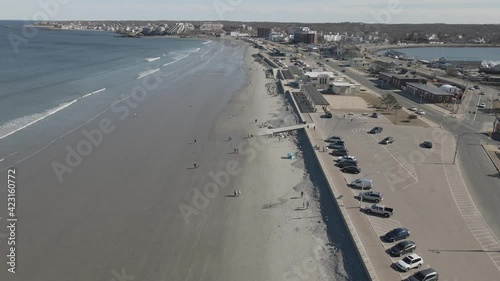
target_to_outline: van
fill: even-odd
[[[363,189],[372,189],[373,187],[373,180],[364,178],[360,178],[362,179],[357,179],[352,181],[350,185],[352,187]]]

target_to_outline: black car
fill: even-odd
[[[341,168],[348,166],[357,166],[358,164],[358,162],[354,160],[350,159],[344,159],[340,161],[336,164],[336,165]]]
[[[374,134],[380,133],[384,130],[383,129],[382,127],[376,127],[372,128],[369,132],[369,133]]]
[[[410,235],[410,234],[409,230],[403,227],[401,227],[392,230],[385,235],[384,237],[386,241],[391,242],[392,242],[408,238]]]
[[[340,144],[330,143],[327,147],[330,149],[338,150],[341,149],[345,149],[345,145],[344,144]]]
[[[379,143],[384,144],[390,144],[394,142],[394,138],[390,137],[387,137],[385,138]]]
[[[422,144],[422,147],[427,148],[432,148],[433,146],[432,142],[428,141],[424,141]]]
[[[439,274],[434,269],[430,268],[429,268],[417,272],[413,275],[407,278],[406,281],[438,281],[439,279]]]
[[[343,140],[339,139],[341,140],[338,139],[337,140],[333,140],[329,142],[332,144],[343,145],[345,144]]]
[[[345,173],[358,174],[362,171],[361,170],[359,167],[355,166],[346,166],[341,169],[341,171]]]
[[[374,112],[375,113],[372,113],[371,117],[374,118],[378,118],[378,113]]]
[[[326,112],[324,116],[326,118],[332,118],[333,116],[331,112]]]
[[[328,138],[324,141],[327,142],[334,142],[343,141],[342,137],[338,136],[332,136]]]
[[[413,252],[416,250],[416,243],[410,240],[404,240],[406,241],[402,241],[397,244],[390,249],[389,252],[392,256],[398,256],[398,257],[408,253]]]
[[[349,153],[347,149],[336,149],[338,150],[333,150],[331,154],[335,156],[342,156],[349,155]]]

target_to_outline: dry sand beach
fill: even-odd
[[[77,145],[83,137],[79,130],[58,140],[54,144],[16,165],[19,171],[20,225],[18,232],[18,271],[15,275],[0,271],[0,279],[17,281],[36,280],[64,281],[71,280],[218,280],[359,280],[361,267],[339,218],[327,218],[334,210],[325,193],[317,188],[318,176],[308,175],[308,170],[317,168],[308,157],[313,151],[298,152],[298,146],[306,147],[303,134],[294,134],[282,140],[256,136],[261,123],[269,122],[275,125],[294,125],[296,121],[283,96],[267,93],[266,84],[274,81],[265,77],[264,68],[250,56],[256,51],[247,47],[241,67],[248,69],[244,87],[235,93],[226,92],[224,84],[216,84],[229,70],[223,67],[228,61],[241,59],[242,43],[223,40],[219,43],[225,46],[208,61],[210,67],[190,71],[205,71],[202,81],[194,81],[187,75],[179,77],[171,89],[184,92],[168,95],[150,95],[125,120],[119,120],[114,112],[107,112],[84,126],[88,131],[98,127],[103,118],[109,118],[115,127],[81,164],[59,182],[51,166],[52,161],[63,161],[68,154],[64,147]],[[304,156],[294,160],[284,159],[290,151]],[[234,197],[234,190],[241,190],[241,196]],[[307,210],[302,206],[308,200],[311,204]],[[324,220],[334,229],[330,234]],[[320,202],[330,205],[320,209]],[[7,208],[2,200],[0,208]],[[5,254],[0,259],[5,264]]]

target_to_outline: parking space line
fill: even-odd
[[[500,247],[499,241],[487,224],[474,203],[469,193],[462,176],[460,169],[454,165],[445,165],[443,162],[444,174],[453,198],[465,222],[475,238],[496,266],[499,271],[500,269],[500,260],[494,259],[492,254],[488,249],[492,247]],[[442,152],[442,159],[444,159],[444,152]],[[462,200],[456,200],[458,196]],[[481,237],[486,234],[489,234],[485,237]]]

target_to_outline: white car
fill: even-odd
[[[420,115],[425,115],[426,112],[421,110],[420,110],[416,113]]]
[[[399,269],[406,272],[410,270],[411,269],[418,268],[423,265],[423,260],[419,255],[415,254],[412,254],[408,256],[397,262],[396,265]]]
[[[485,103],[481,103],[479,106],[479,108],[485,108],[486,106],[486,104]]]
[[[350,159],[356,161],[357,161],[355,157],[353,156],[345,155],[347,156],[341,156],[337,158],[336,162],[338,162],[342,160],[343,159]]]
[[[409,110],[415,112],[419,110],[415,107],[410,107]]]

